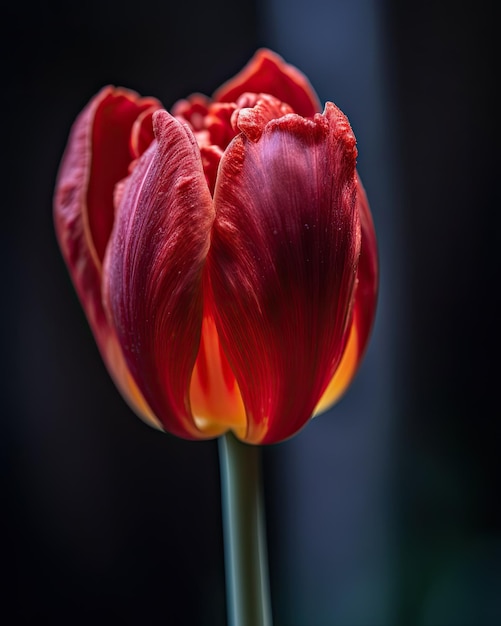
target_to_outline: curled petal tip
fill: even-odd
[[[245,440],[256,443],[279,441],[299,430],[310,417],[341,358],[351,313],[356,271],[360,248],[360,223],[355,209],[356,181],[352,148],[347,149],[329,116],[317,116],[312,121],[291,114],[269,123],[255,143],[241,134],[229,147],[222,159],[214,196],[216,214],[208,262],[216,323],[223,347],[236,377],[247,412],[248,431]]]

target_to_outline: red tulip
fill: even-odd
[[[75,123],[59,173],[55,199],[55,225],[61,249],[104,360],[119,389],[137,413],[160,428],[186,439],[212,438],[230,430],[247,443],[279,442],[297,432],[314,414],[329,407],[349,385],[365,351],[375,311],[377,286],[377,257],[375,233],[366,196],[357,175],[355,138],[345,115],[329,101],[322,112],[307,78],[272,52],[262,49],[238,75],[216,91],[212,100],[198,94],[175,104],[170,115],[157,101],[120,88],[106,87],[90,101]]]

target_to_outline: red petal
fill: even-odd
[[[211,193],[213,193],[219,165],[223,152],[219,146],[211,145],[209,146],[201,146],[200,151],[207,184]]]
[[[189,98],[180,100],[175,103],[171,110],[172,115],[177,118],[188,123],[193,131],[197,131],[202,130],[205,126],[205,120],[210,104],[210,99],[205,95],[196,93],[191,95]]]
[[[245,439],[250,442],[275,442],[286,438],[301,428],[309,418],[340,361],[346,342],[360,248],[360,223],[356,206],[355,139],[345,116],[329,102],[324,113],[309,121],[293,114],[268,123],[258,141],[254,143],[242,134],[233,141],[221,161],[214,197],[216,215],[208,264],[216,322],[221,342],[237,380],[247,412],[248,430]]]
[[[121,177],[125,176],[131,159],[128,147],[130,131],[135,118],[144,110],[152,105],[153,99],[140,99],[138,95],[127,90],[107,87],[94,97],[77,119],[73,127],[59,173],[54,201],[54,215],[57,237],[74,284],[103,358],[113,379],[131,406],[146,419],[154,421],[144,401],[138,392],[127,369],[112,327],[108,323],[103,307],[101,289],[101,260],[113,219],[113,186]],[[116,160],[112,159],[109,165],[103,161],[102,148],[109,158],[115,141],[117,147]]]
[[[157,140],[138,162],[124,189],[106,259],[104,281],[107,301],[128,366],[146,400],[167,431],[182,437],[195,438],[205,436],[197,428],[191,413],[189,397],[190,381],[200,341],[203,309],[202,276],[213,218],[212,199],[204,177],[199,150],[192,132],[165,111],[158,111],[154,116],[154,129]]]
[[[267,93],[290,105],[296,113],[305,117],[310,117],[321,110],[320,104],[314,90],[305,76],[295,67],[285,63],[280,56],[266,49],[260,49],[244,68],[234,77],[222,85],[214,94],[214,100],[221,102],[236,102],[239,97],[246,92],[259,93]]]
[[[92,126],[91,147],[91,158],[87,193],[88,219],[90,234],[98,259],[102,262],[113,225],[113,194],[116,183],[127,176],[130,163],[138,155],[131,152],[131,137],[134,124],[142,112],[154,108],[160,108],[160,104],[152,98],[139,99],[136,93],[123,90],[115,90],[102,100],[96,110]]]
[[[277,119],[293,112],[289,106],[274,97],[267,94],[244,94],[238,101],[238,107],[232,115],[231,122],[235,132],[241,131],[245,134],[247,138],[254,142],[259,139],[267,123],[273,119]]]
[[[357,289],[355,299],[354,311],[356,319],[359,339],[359,360],[364,354],[374,322],[377,300],[379,277],[377,243],[375,230],[366,194],[362,184],[358,178],[358,205],[360,217],[362,239],[361,240],[361,251],[357,275]]]
[[[378,286],[378,260],[376,236],[371,214],[364,188],[359,179],[358,184],[358,205],[361,227],[361,251],[357,274],[357,287],[355,297],[354,310],[349,339],[340,364],[316,408],[316,413],[324,411],[337,401],[347,389],[355,376],[367,346],[375,315],[376,309]]]
[[[232,114],[236,108],[236,103],[212,103],[205,119],[205,126],[209,132],[211,144],[218,146],[224,150],[234,137],[235,133],[230,122]]]
[[[136,159],[140,157],[146,150],[154,139],[152,120],[153,114],[160,107],[153,105],[142,111],[142,112],[135,120],[131,130],[130,143],[130,151],[133,158]]]

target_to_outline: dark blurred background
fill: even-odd
[[[494,71],[494,3],[303,0],[181,2],[94,0],[79,4],[55,1],[11,3],[1,11],[3,203],[0,252],[3,271],[2,323],[1,522],[3,582],[0,620],[6,624],[72,624],[105,623],[222,626],[226,623],[217,443],[189,443],[154,431],[135,418],[115,390],[100,359],[61,258],[53,233],[51,200],[56,175],[71,123],[92,95],[104,84],[115,83],[161,99],[166,107],[195,90],[209,93],[240,69],[258,47],[269,46],[306,72],[322,101],[333,100],[348,114],[359,143],[359,169],[370,199],[380,243],[381,295],[373,339],[359,375],[344,400],[289,441],[263,450],[274,626],[489,626],[501,622],[501,551],[499,375],[499,194],[495,174]]]

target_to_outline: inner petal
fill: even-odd
[[[240,438],[245,437],[246,429],[246,413],[239,388],[229,364],[221,346],[213,317],[209,314],[204,316],[200,346],[191,381],[190,392],[191,407],[195,422],[198,428],[209,436],[217,436],[231,429]]]

